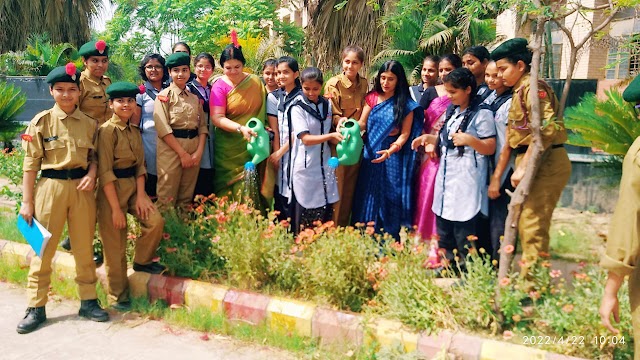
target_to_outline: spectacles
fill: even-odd
[[[205,70],[209,71],[213,69],[213,67],[212,66],[202,65],[197,65],[196,68],[200,70]]]
[[[161,70],[164,68],[160,65],[148,65],[144,67],[146,71],[147,70],[151,71],[154,70]]]

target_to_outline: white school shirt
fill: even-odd
[[[281,147],[288,143],[289,143],[290,131],[287,117],[289,108],[291,105],[302,98],[302,94],[301,92],[290,100],[285,107],[283,111],[277,109],[280,105],[280,98],[276,103],[276,109],[278,121],[279,143]],[[291,184],[288,176],[289,172],[289,161],[290,151],[287,151],[280,160],[280,162],[277,175],[276,184],[279,194],[286,198],[290,198],[291,194]],[[274,109],[268,109],[267,111],[268,115]],[[273,93],[277,95],[277,91]]]
[[[292,131],[295,141],[291,152],[292,160],[292,190],[298,203],[306,209],[316,209],[339,201],[337,182],[335,176],[329,176],[329,170],[328,161],[331,156],[331,150],[328,142],[309,146],[304,145],[299,137],[305,133],[312,135],[319,135],[331,133],[332,118],[331,103],[327,101],[328,110],[325,119],[321,122],[300,106],[294,105],[291,109]],[[317,104],[311,103],[304,97],[300,100],[321,114],[325,109],[323,103]]]
[[[498,165],[500,154],[506,142],[506,131],[508,123],[508,116],[512,100],[511,98],[506,100],[495,113],[494,117],[496,129],[496,151],[494,157],[494,164]],[[510,170],[515,168],[513,155],[509,160],[500,180],[500,184],[503,185]],[[491,105],[496,100],[497,96],[496,92],[492,91],[485,101],[485,103]]]
[[[153,175],[157,175],[156,156],[157,139],[158,137],[155,127],[155,123],[153,118],[154,108],[154,100],[146,93],[138,94],[136,96],[136,104],[141,107],[141,114],[140,125],[144,154],[147,173]],[[160,90],[156,89],[147,81],[145,84],[148,89],[157,96]]]
[[[458,148],[451,149],[447,148],[446,144],[442,143],[440,147],[441,151],[440,164],[436,177],[432,210],[436,215],[450,221],[464,222],[471,219],[480,212],[484,215],[488,215],[487,177],[488,167],[488,160],[487,156],[479,154],[471,146],[465,146],[463,155],[458,157]],[[479,109],[469,123],[466,133],[481,139],[491,138],[497,136],[492,111],[487,109]],[[454,113],[444,126],[452,133],[456,132],[467,110],[461,113],[457,107]]]

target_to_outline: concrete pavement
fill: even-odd
[[[62,359],[159,359],[215,359],[228,360],[295,359],[299,357],[284,351],[247,343],[214,334],[208,334],[209,341],[201,339],[202,333],[171,326],[161,321],[148,320],[135,314],[123,314],[112,312],[111,322],[96,323],[77,316],[79,302],[70,300],[50,301],[47,305],[47,322],[36,331],[25,335],[18,334],[15,329],[17,324],[23,317],[26,306],[25,289],[16,285],[0,282],[0,358],[5,360],[14,359],[45,359],[49,360]]]

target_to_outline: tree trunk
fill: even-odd
[[[526,170],[522,180],[518,185],[513,193],[509,206],[509,212],[506,221],[505,231],[502,244],[500,246],[501,250],[510,245],[515,248],[515,243],[518,230],[518,224],[521,213],[522,204],[526,201],[533,180],[538,170],[541,157],[543,150],[540,129],[541,125],[540,108],[539,100],[537,96],[538,92],[538,75],[540,67],[541,57],[541,48],[544,32],[544,26],[546,19],[539,17],[537,20],[537,26],[532,41],[529,46],[533,52],[533,56],[531,66],[531,70],[529,100],[531,104],[531,112],[529,117],[531,121],[529,127],[532,133],[532,141],[529,146],[533,148],[532,153],[526,166]],[[515,253],[515,251],[508,253],[501,251],[500,256],[498,279],[498,283],[507,276],[512,264]],[[502,313],[500,310],[500,286],[496,286],[496,293],[495,310],[502,318]],[[539,2],[535,5],[540,6]]]

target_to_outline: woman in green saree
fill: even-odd
[[[215,171],[214,186],[214,193],[218,196],[228,196],[233,200],[241,200],[246,195],[244,177],[244,164],[251,159],[246,147],[249,138],[258,135],[246,126],[247,122],[254,117],[264,122],[266,109],[265,105],[266,91],[258,76],[243,72],[245,61],[241,48],[235,41],[224,49],[220,57],[220,62],[224,75],[216,80],[212,86],[210,101],[212,122],[215,126],[214,167]],[[251,199],[255,207],[262,210],[266,201],[262,199]],[[258,182],[257,189],[261,188]]]

